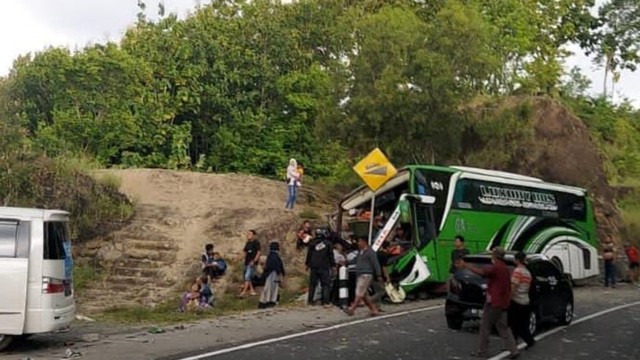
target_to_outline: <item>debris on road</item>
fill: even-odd
[[[81,336],[81,340],[84,342],[96,342],[100,340],[100,335],[95,333],[91,333],[89,334],[85,334]]]
[[[76,320],[80,321],[95,322],[95,320],[89,317],[81,315],[76,315]]]
[[[163,329],[163,328],[155,326],[153,327],[151,327],[148,332],[152,334],[159,334],[167,332]]]
[[[64,359],[77,358],[81,357],[83,355],[79,352],[77,352],[70,349],[67,349],[65,353],[65,355]]]

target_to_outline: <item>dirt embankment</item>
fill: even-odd
[[[499,104],[490,106],[482,105],[472,108],[474,120],[466,135],[470,141],[466,142],[466,161],[469,165],[489,167],[543,178],[547,181],[583,187],[589,190],[594,202],[600,240],[610,233],[618,240],[624,231],[624,223],[615,202],[615,192],[608,183],[603,165],[603,159],[583,122],[559,103],[549,98],[518,97],[508,99]],[[492,163],[488,158],[473,156],[477,151],[486,153],[487,149],[497,149],[508,156],[500,163]],[[486,128],[489,122],[498,128],[503,124],[511,128],[497,130],[501,135],[493,138],[487,137],[483,139],[478,130],[481,126]]]
[[[211,174],[139,169],[133,170],[102,171],[96,175],[117,176],[121,181],[121,191],[135,203],[135,215],[127,226],[105,237],[93,240],[81,247],[79,261],[90,262],[100,269],[104,279],[92,284],[79,295],[81,307],[85,313],[99,312],[111,307],[123,307],[141,305],[154,306],[165,300],[175,298],[175,294],[186,289],[186,284],[200,273],[200,258],[205,244],[213,243],[229,264],[228,275],[214,286],[218,297],[227,291],[236,292],[235,287],[229,289],[229,285],[240,279],[237,275],[247,230],[256,229],[264,251],[271,240],[281,241],[284,261],[293,271],[301,265],[301,254],[295,250],[292,235],[301,222],[299,209],[293,212],[284,209],[287,190],[283,183],[252,176],[232,174]],[[312,196],[313,192],[306,188],[300,203],[307,203]]]

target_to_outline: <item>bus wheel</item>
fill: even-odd
[[[11,343],[13,339],[12,336],[8,335],[4,335],[0,334],[0,351],[2,351],[8,347]]]

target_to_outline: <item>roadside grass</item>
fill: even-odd
[[[258,309],[259,297],[262,288],[255,288],[258,295],[242,298],[236,296],[236,292],[243,280],[243,267],[234,261],[229,262],[234,265],[231,271],[226,274],[229,283],[224,293],[217,295],[214,306],[210,309],[194,312],[179,312],[178,310],[181,294],[173,294],[170,301],[165,301],[152,308],[148,306],[124,307],[113,307],[93,317],[99,321],[129,325],[155,325],[160,326],[194,322],[226,315],[235,314]],[[293,289],[286,286],[280,288],[280,300],[279,307],[295,307],[299,293]]]
[[[96,320],[108,323],[113,323],[129,325],[156,325],[161,326],[195,322],[227,315],[240,313],[252,310],[258,310],[259,296],[243,298],[239,298],[231,294],[225,294],[216,300],[214,307],[210,309],[196,312],[178,312],[178,296],[176,296],[176,301],[166,302],[160,304],[154,308],[142,306],[125,308],[121,307],[113,307],[94,317]],[[281,299],[279,307],[296,307],[295,299],[299,296],[296,292],[286,289],[281,289]]]
[[[89,264],[75,264],[73,268],[73,285],[74,291],[81,294],[87,287],[87,285],[95,282],[100,279],[101,275],[97,269]]]

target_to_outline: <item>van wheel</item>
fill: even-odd
[[[2,351],[8,347],[11,343],[13,339],[12,336],[8,335],[4,335],[0,334],[0,351]]]

